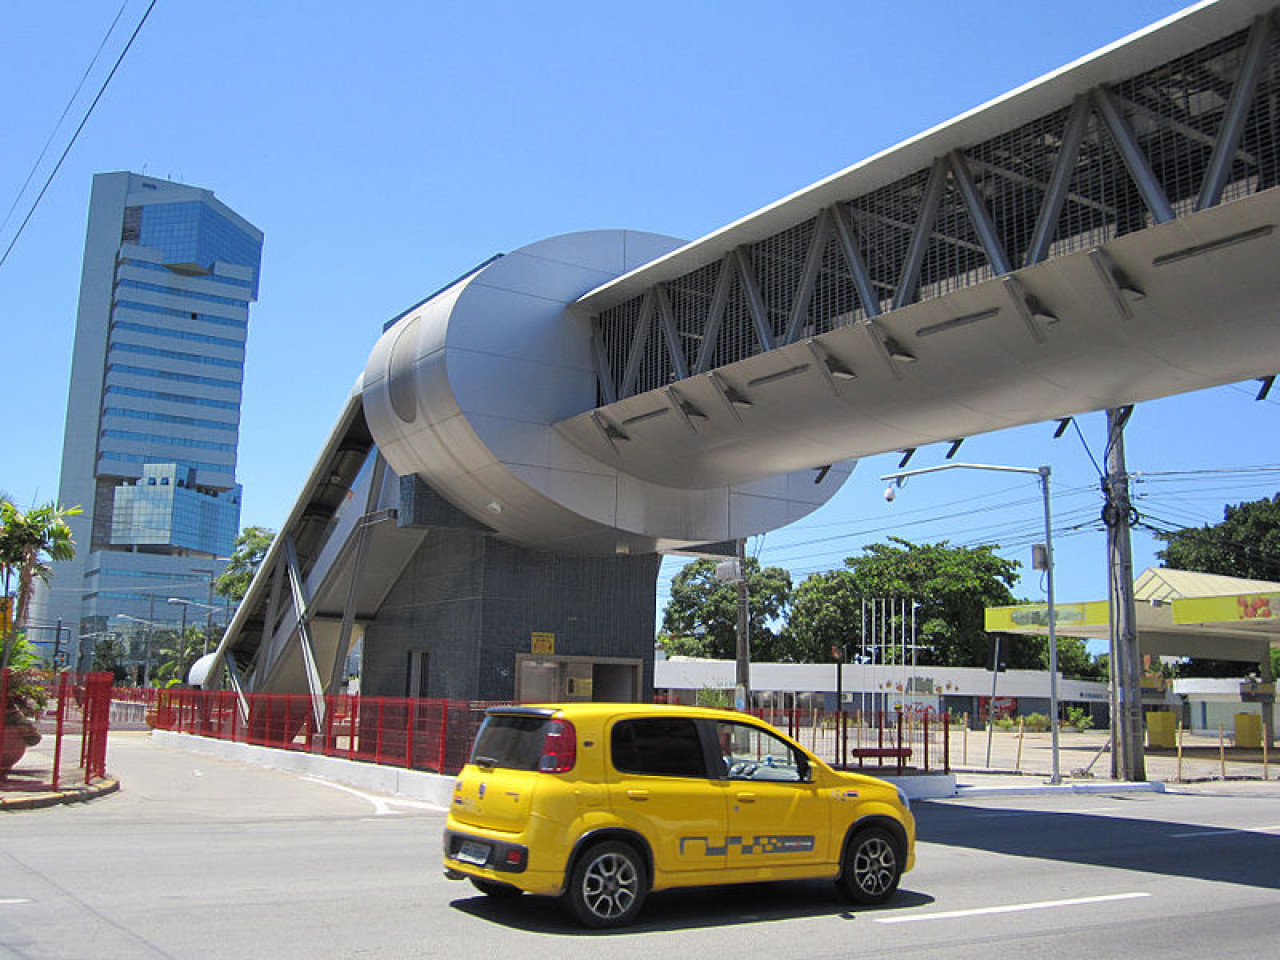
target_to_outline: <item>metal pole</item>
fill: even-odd
[[[988,740],[985,766],[990,770],[995,717],[995,706],[1000,657],[1000,648],[1001,636],[997,633],[994,638],[994,661],[992,665],[992,688],[988,708]]]
[[[844,716],[843,709],[843,682],[842,678],[843,658],[843,651],[838,645],[832,648],[836,661],[836,695],[837,703],[836,744],[839,761],[837,767],[838,769],[843,761],[844,753],[841,743]]]
[[[866,687],[868,683],[868,676],[866,660],[867,648],[867,607],[866,598],[862,597],[861,604],[860,655],[859,659],[861,680],[860,685],[861,721],[865,724],[866,712]]]
[[[738,571],[739,575],[737,587],[738,601],[736,643],[736,684],[743,698],[743,709],[749,711],[751,703],[750,678],[750,655],[748,602],[749,604],[745,550],[745,538],[740,538],[737,542]]]
[[[1058,654],[1057,647],[1054,572],[1054,560],[1052,540],[1050,497],[1050,466],[1043,465],[1039,468],[1043,497],[1046,550],[1046,581],[1049,647],[1052,748],[1052,769],[1051,784],[1060,783],[1059,703],[1058,692]]]

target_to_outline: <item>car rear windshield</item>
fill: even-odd
[[[541,715],[521,715],[503,714],[487,716],[477,736],[471,758],[475,764],[509,769],[537,771],[543,751],[549,718]]]

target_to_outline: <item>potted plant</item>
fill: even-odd
[[[5,775],[21,758],[28,747],[34,746],[40,742],[41,736],[38,727],[38,719],[49,698],[42,671],[27,663],[8,670],[5,701],[3,707],[3,733],[0,739],[0,776]]]

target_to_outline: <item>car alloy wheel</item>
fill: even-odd
[[[840,882],[843,893],[856,902],[873,905],[885,902],[897,888],[902,870],[901,859],[893,837],[881,827],[871,827],[856,834],[850,841],[846,850]]]
[[[647,887],[643,862],[631,846],[618,842],[604,842],[588,849],[581,857],[574,868],[568,893],[568,903],[575,916],[584,924],[597,928],[623,925],[632,921],[643,903]]]

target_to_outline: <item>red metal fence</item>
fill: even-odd
[[[157,728],[258,745],[448,774],[457,772],[465,763],[488,702],[465,702],[436,699],[389,698],[336,695],[323,697],[323,709],[317,712],[309,695],[247,694],[243,699],[231,691],[174,690],[142,694],[148,705],[147,720]]]
[[[951,772],[951,717],[930,708],[906,710],[870,711],[826,711],[806,709],[754,710],[754,714],[779,728],[837,769],[866,771],[875,774],[903,774],[910,770],[925,772]]]
[[[106,673],[75,674],[4,670],[0,678],[0,704],[10,705],[11,695],[20,692],[27,705],[27,711],[0,710],[0,791],[9,794],[56,791],[76,783],[90,784],[106,775],[106,755],[113,676]],[[45,702],[36,713],[31,704]]]
[[[465,764],[488,702],[327,695],[318,714],[309,695],[237,694],[196,690],[154,691],[116,691],[147,703],[147,721],[157,728],[246,743],[448,774],[456,773]],[[806,710],[753,711],[838,768],[888,774],[907,770],[950,771],[950,719],[933,711],[829,712]]]

